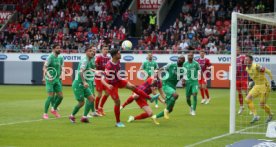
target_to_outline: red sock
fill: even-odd
[[[129,104],[133,102],[134,100],[133,96],[130,96],[125,102],[122,106],[124,107]]]
[[[120,123],[120,106],[116,106],[115,104],[114,109],[114,111],[116,119],[117,124],[119,121]]]
[[[205,92],[207,99],[209,99],[209,93],[207,88],[206,87]]]
[[[240,92],[238,95],[239,95],[239,100],[240,106],[243,106],[243,96]]]
[[[99,103],[100,99],[100,97],[96,97],[95,102],[95,109],[98,110]]]
[[[139,115],[135,116],[135,120],[139,120],[144,119],[149,117],[148,113],[144,112],[146,113],[143,113]]]
[[[132,91],[134,92],[140,96],[145,98],[149,99],[152,98],[143,91],[137,88],[136,88]]]
[[[101,103],[100,101],[100,106],[102,109],[104,105],[108,97],[109,96],[104,95],[102,98]]]
[[[206,98],[204,96],[204,92],[203,88],[200,88],[200,90],[202,98],[202,99]]]

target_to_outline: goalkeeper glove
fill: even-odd
[[[248,85],[248,89],[251,90],[254,86],[255,85],[254,81],[249,81]]]
[[[271,82],[271,87],[273,91],[276,91],[276,85],[273,79]]]

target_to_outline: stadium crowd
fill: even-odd
[[[140,52],[146,50],[151,50],[157,53],[177,53],[186,52],[189,50],[196,50],[198,51],[202,49],[206,50],[210,54],[229,54],[231,51],[230,45],[231,37],[231,12],[250,13],[248,14],[260,13],[273,12],[273,1],[269,0],[261,1],[251,1],[247,0],[241,1],[232,1],[214,0],[209,2],[207,6],[203,1],[185,1],[182,7],[182,11],[171,26],[163,31],[158,28],[158,26],[153,27],[148,23],[144,27],[143,35],[135,48],[136,52]],[[243,25],[247,28],[240,29],[238,33],[239,38],[238,40],[243,42],[238,42],[245,52],[266,53],[263,51],[267,51],[270,53],[275,52],[275,42],[272,43],[273,37],[276,32],[266,25],[260,26],[251,22],[242,22],[242,24],[251,24],[249,25]],[[143,15],[141,15],[142,20],[147,19],[143,23],[149,21],[150,18]],[[262,37],[258,38],[256,34]]]
[[[32,11],[24,11],[24,13],[20,13],[16,21],[9,23],[7,28],[0,34],[0,40],[2,47],[11,52],[50,52],[51,44],[56,43],[60,43],[65,52],[84,52],[85,45],[94,43],[101,47],[103,42],[110,43],[111,45],[120,44],[118,43],[126,38],[125,29],[123,26],[110,28],[113,21],[121,12],[121,7],[126,0],[108,0],[104,1],[94,0],[69,0],[65,1],[59,0],[47,0],[42,6],[36,5],[32,5]]]
[[[209,0],[207,6],[204,1],[194,0],[187,0],[183,2],[182,11],[170,27],[162,30],[156,25],[156,21],[150,21],[157,16],[155,12],[147,13],[137,16],[137,14],[128,10],[123,10],[121,6],[127,1],[125,0],[51,0],[47,0],[42,6],[38,6],[35,2],[27,8],[17,7],[17,10],[21,12],[16,20],[8,25],[6,29],[0,33],[0,41],[2,50],[13,52],[49,52],[51,44],[56,43],[60,43],[65,52],[84,52],[85,46],[91,44],[96,44],[99,48],[104,43],[110,44],[111,47],[119,45],[121,41],[126,39],[131,36],[137,36],[135,31],[137,19],[141,20],[143,32],[140,39],[138,39],[138,45],[133,47],[134,53],[140,53],[150,50],[156,53],[178,53],[185,52],[192,49],[197,51],[204,49],[211,54],[229,54],[231,51],[230,45],[231,35],[231,15],[232,11],[244,13],[256,13],[273,12],[273,0],[258,0],[254,1],[246,0],[243,1]],[[240,31],[238,36],[243,36],[239,39],[246,43],[239,43],[239,45],[244,46],[248,52],[275,51],[275,43],[269,40],[273,40],[275,31],[265,26],[252,25]],[[118,27],[112,25],[116,17],[121,17],[124,24]],[[259,33],[261,37],[257,39],[255,33]],[[265,33],[272,37],[263,37]],[[252,50],[252,45],[255,46]]]

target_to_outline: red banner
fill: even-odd
[[[163,1],[164,0],[137,0],[137,8],[140,9],[158,9],[161,5]]]

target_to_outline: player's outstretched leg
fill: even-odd
[[[169,99],[168,97],[166,101],[167,107],[163,110],[165,111],[162,111],[156,115],[153,115],[152,118],[154,122],[154,123],[158,125],[160,123],[156,120],[159,118],[164,117],[165,119],[169,119],[169,112],[170,114],[173,110],[174,104],[175,106],[175,102],[178,98],[180,96],[176,93],[173,93],[171,97]]]
[[[132,94],[124,103],[120,108],[120,110],[121,110],[126,107],[126,106],[134,101],[134,96]]]
[[[153,114],[152,109],[147,105],[145,106],[142,107],[142,108],[144,111],[144,113],[142,113],[134,117],[133,116],[129,116],[128,122],[131,122],[135,120],[140,120],[145,119],[152,116]]]
[[[169,119],[169,113],[172,112],[174,106],[177,99],[178,99],[179,95],[176,93],[174,93],[171,98],[167,100],[168,102],[167,101],[167,106],[164,111],[164,117],[165,119]]]
[[[158,100],[159,94],[157,94],[153,96],[152,97],[147,94],[143,91],[139,89],[135,86],[129,82],[128,82],[126,86],[126,88],[131,90],[135,93],[140,96],[151,100],[151,101],[155,101],[157,98]]]

